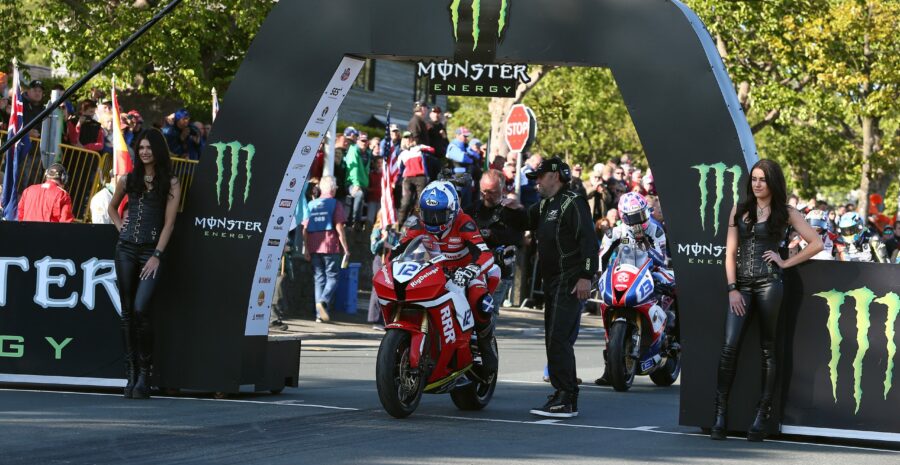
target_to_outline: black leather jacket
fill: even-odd
[[[120,240],[137,244],[157,244],[164,223],[165,215],[165,199],[155,191],[139,193],[133,192],[129,194],[128,214],[120,234]]]
[[[755,224],[751,227],[744,221],[737,221],[739,237],[737,255],[737,278],[742,281],[756,280],[761,278],[776,279],[781,278],[781,269],[776,265],[763,260],[763,254],[770,250],[778,251],[785,234],[770,234],[765,222]]]

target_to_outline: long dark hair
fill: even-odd
[[[126,184],[126,193],[142,193],[148,191],[144,182],[145,168],[138,155],[141,140],[148,140],[154,157],[155,165],[155,177],[152,183],[154,190],[159,193],[165,192],[170,194],[170,186],[172,175],[172,169],[170,155],[165,137],[158,129],[148,129],[141,132],[139,136],[135,138],[133,145],[135,152],[134,169],[127,175]]]
[[[767,229],[770,235],[782,235],[789,222],[789,216],[787,205],[786,183],[782,169],[777,162],[767,159],[761,159],[753,166],[748,174],[745,192],[745,200],[739,204],[736,210],[735,221],[743,221],[744,213],[748,215],[746,222],[751,227],[757,223],[757,201],[752,188],[752,174],[754,170],[759,169],[763,171],[771,196],[770,207],[770,214],[767,220]]]

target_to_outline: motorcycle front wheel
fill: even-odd
[[[618,321],[613,324],[610,329],[609,345],[608,349],[609,379],[610,383],[616,391],[627,391],[631,386],[634,380],[637,369],[637,361],[632,356],[635,350],[633,333],[637,328],[623,321]]]
[[[487,406],[491,399],[495,390],[498,374],[495,372],[490,378],[490,382],[485,383],[476,381],[473,377],[469,377],[473,382],[465,387],[455,390],[450,393],[453,403],[461,410],[470,410],[468,411],[480,410]],[[495,353],[499,353],[495,336],[491,342],[494,348]]]
[[[410,366],[410,344],[411,338],[408,332],[391,328],[386,333],[379,348],[376,365],[376,382],[379,399],[384,409],[392,416],[396,418],[405,418],[415,411],[421,399],[425,383],[420,370],[412,370]]]

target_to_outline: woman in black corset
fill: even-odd
[[[752,167],[746,190],[745,200],[732,210],[729,222],[726,250],[726,271],[729,293],[729,307],[725,328],[725,340],[719,361],[714,424],[711,429],[711,439],[726,439],[726,412],[729,392],[733,382],[740,344],[749,319],[755,314],[760,328],[762,356],[762,392],[754,420],[748,431],[748,440],[761,442],[767,435],[775,388],[776,369],[775,350],[776,330],[783,293],[782,270],[806,261],[824,248],[822,241],[797,210],[787,205],[786,184],[781,168],[776,162],[763,159]],[[779,249],[786,236],[789,226],[793,228],[810,244],[807,248],[787,260],[780,258]]]
[[[153,348],[152,322],[150,312],[150,303],[160,277],[159,268],[172,233],[181,195],[178,178],[173,176],[168,148],[164,136],[158,130],[150,129],[140,134],[135,143],[137,158],[133,171],[118,180],[108,211],[110,218],[120,233],[115,254],[115,264],[122,311],[121,322],[125,351],[127,384],[124,391],[125,398],[149,398],[151,359]],[[118,207],[127,194],[128,208],[124,220],[119,216]]]

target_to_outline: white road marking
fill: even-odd
[[[648,433],[709,438],[706,434],[659,430],[659,426],[621,427],[565,423],[554,419],[531,421],[470,417],[416,413],[417,416],[454,420],[528,425],[553,426],[587,429]],[[219,399],[188,397],[154,396],[158,399],[187,400],[214,402],[223,402],[280,406],[316,408],[349,411],[364,411],[373,409],[364,409],[322,405],[294,403],[303,400],[271,402],[235,399]],[[900,451],[884,449],[834,444],[826,444],[769,439],[765,442],[793,445],[802,445],[825,448],[882,452],[900,454]],[[113,397],[120,397],[120,394],[65,391],[37,390],[29,390],[0,388],[0,391],[61,394]],[[508,380],[502,382],[533,384],[545,384],[537,382]]]

